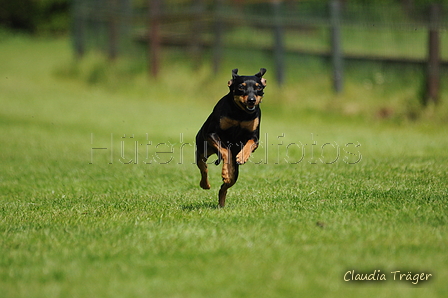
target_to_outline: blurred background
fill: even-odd
[[[311,109],[330,109],[342,114],[367,115],[375,118],[416,120],[424,114],[428,106],[438,106],[438,118],[444,122],[447,118],[442,109],[447,96],[443,82],[446,78],[448,66],[448,0],[388,0],[376,1],[354,0],[112,0],[24,0],[14,1],[0,0],[0,24],[5,30],[43,37],[68,37],[74,59],[59,68],[56,74],[86,81],[92,84],[108,84],[112,86],[144,75],[149,81],[162,78],[175,69],[184,69],[187,73],[199,77],[217,76],[221,80],[230,77],[230,69],[239,67],[243,73],[255,72],[261,67],[268,68],[270,83],[277,87],[276,92],[288,91],[280,100],[291,106],[307,106]],[[338,105],[334,99],[344,97],[344,105]]]

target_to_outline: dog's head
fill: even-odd
[[[259,72],[252,76],[242,76],[238,75],[238,69],[232,69],[232,79],[228,83],[229,88],[233,94],[235,103],[243,110],[249,113],[253,113],[261,102],[263,97],[264,93],[263,91],[266,85],[266,80],[262,76],[265,74],[266,70],[265,68],[261,68]]]

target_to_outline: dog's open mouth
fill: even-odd
[[[246,108],[248,111],[254,111],[256,106],[254,105],[247,105]]]

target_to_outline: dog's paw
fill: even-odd
[[[245,164],[248,160],[250,156],[250,152],[249,154],[244,154],[244,150],[241,150],[236,157],[236,162],[240,165]]]
[[[204,189],[210,189],[211,187],[208,181],[206,180],[201,180],[200,183],[200,187]]]

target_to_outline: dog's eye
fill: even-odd
[[[241,83],[238,87],[238,88],[240,91],[244,91],[245,90],[245,86],[242,84]]]
[[[256,91],[262,91],[263,89],[263,87],[261,86],[257,86],[256,89]]]

